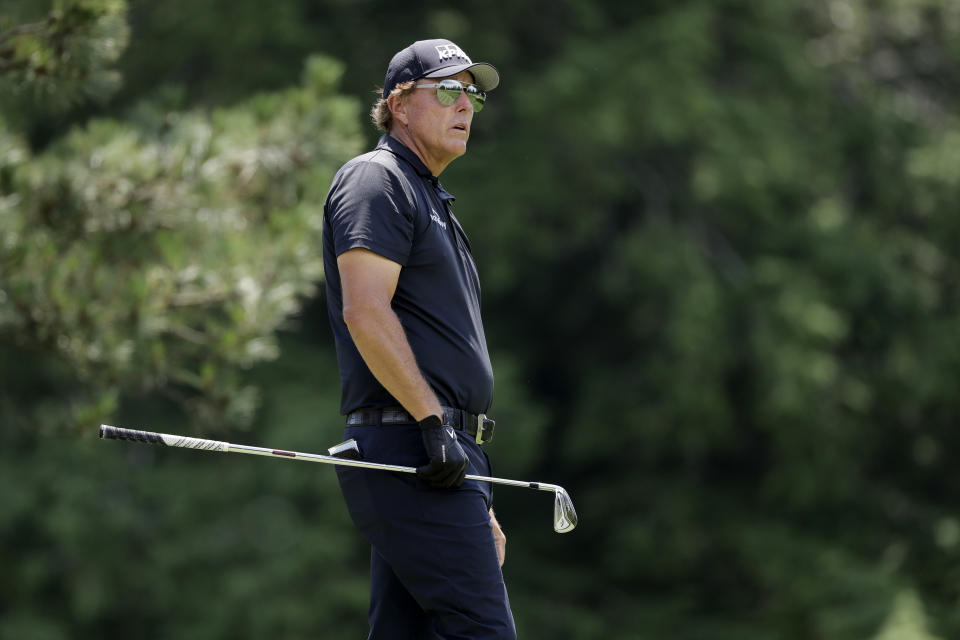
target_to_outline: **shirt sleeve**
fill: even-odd
[[[410,254],[414,235],[415,206],[404,190],[402,178],[379,163],[366,161],[344,167],[328,198],[326,214],[333,234],[334,251],[337,256],[352,249],[363,248],[405,266]]]

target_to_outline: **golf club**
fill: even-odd
[[[125,440],[153,444],[210,451],[258,455],[368,469],[406,473],[416,473],[416,469],[411,467],[363,461],[356,443],[350,440],[330,448],[331,455],[298,452],[235,444],[219,441],[116,427],[101,423],[99,433],[101,439]],[[521,481],[467,474],[465,479],[546,491],[554,493],[554,530],[559,533],[569,532],[577,526],[578,518],[569,494],[561,486],[545,483]]]

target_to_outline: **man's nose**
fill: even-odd
[[[468,97],[466,91],[461,91],[460,95],[455,104],[458,112],[467,109],[473,112],[473,106]]]

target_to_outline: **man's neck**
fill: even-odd
[[[389,133],[389,135],[412,151],[424,164],[434,177],[438,177],[453,158],[444,161],[437,159],[428,157],[425,151],[417,145],[415,139],[409,133],[406,127],[401,123],[396,123]]]

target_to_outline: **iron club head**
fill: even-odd
[[[558,533],[563,533],[571,531],[577,526],[578,518],[571,499],[568,493],[563,488],[559,486],[555,488],[554,519],[554,530]]]

